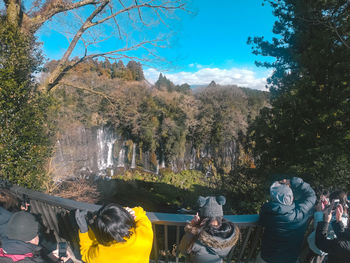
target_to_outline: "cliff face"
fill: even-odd
[[[56,179],[61,179],[79,176],[87,176],[91,173],[98,171],[98,155],[96,151],[98,147],[97,144],[97,129],[87,129],[82,126],[74,125],[64,132],[59,134],[55,147],[55,152],[52,163],[53,174]]]
[[[51,165],[54,178],[59,181],[76,178],[84,178],[94,176],[98,176],[110,178],[117,172],[121,172],[129,169],[133,169],[137,167],[149,172],[158,173],[160,168],[168,168],[176,172],[187,169],[199,169],[209,175],[213,172],[215,161],[214,155],[209,146],[202,150],[198,150],[191,146],[191,142],[186,143],[184,155],[170,160],[165,160],[162,156],[158,157],[155,153],[143,152],[138,145],[130,140],[126,140],[121,137],[109,126],[104,126],[88,128],[80,124],[75,124],[59,134],[55,147],[55,151]],[[221,157],[226,166],[230,166],[230,170],[234,168],[234,164],[237,157],[236,144],[233,142],[214,154]]]

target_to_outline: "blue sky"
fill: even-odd
[[[159,54],[173,64],[167,68],[144,68],[146,78],[152,83],[158,78],[159,72],[163,72],[166,76],[177,84],[186,82],[193,85],[206,84],[213,80],[221,84],[233,84],[260,89],[264,89],[265,81],[270,72],[263,68],[257,68],[253,62],[259,58],[251,53],[251,47],[246,44],[247,38],[251,36],[264,36],[269,40],[272,36],[272,28],[274,20],[270,6],[266,5],[262,6],[262,0],[194,0],[191,5],[194,15],[182,14],[174,27],[176,33],[172,38],[168,48],[160,50]],[[44,53],[51,59],[58,59],[63,53],[68,42],[62,31],[57,30],[50,24],[39,32],[39,38],[43,43]]]

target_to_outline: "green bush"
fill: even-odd
[[[36,43],[34,39],[24,37],[22,33],[17,29],[0,22],[0,178],[5,179],[17,184],[36,189],[42,188],[41,187],[46,175],[45,166],[52,149],[51,137],[53,129],[50,112],[54,110],[54,101],[50,96],[41,94],[35,91],[35,82],[33,74],[38,72],[41,61],[41,56]]]

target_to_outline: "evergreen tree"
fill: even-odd
[[[175,86],[173,82],[172,82],[164,76],[163,75],[161,72],[158,79],[155,83],[155,87],[160,90],[166,90],[170,92],[174,91],[175,90]]]
[[[187,94],[190,94],[191,93],[191,89],[189,84],[185,83],[184,84],[178,85],[176,87],[176,91]]]
[[[38,94],[35,90],[34,74],[38,71],[41,60],[41,56],[34,39],[23,36],[15,26],[0,22],[0,31],[0,178],[10,180],[11,182],[34,188],[40,188],[45,178],[45,167],[47,160],[51,153],[50,131],[53,130],[47,116],[53,104],[49,96]]]
[[[129,61],[127,65],[127,69],[129,69],[132,75],[132,80],[140,81],[145,79],[144,76],[142,66],[139,62],[131,61]]]
[[[350,112],[349,102],[350,98],[350,42],[349,38],[350,30],[349,20],[350,14],[350,2],[345,0],[285,0],[281,1],[265,1],[272,5],[277,20],[272,31],[281,37],[266,42],[263,37],[257,37],[248,40],[257,55],[270,56],[277,58],[274,62],[260,62],[256,64],[275,69],[268,82],[270,87],[272,108],[265,108],[251,127],[251,133],[257,157],[262,168],[270,170],[294,171],[307,174],[320,184],[333,185],[340,182],[350,184],[348,179],[350,167],[350,120],[349,116]]]

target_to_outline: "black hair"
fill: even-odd
[[[20,201],[10,190],[6,189],[0,189],[0,206],[11,212],[15,212],[20,211]]]
[[[112,203],[102,207],[97,213],[94,221],[91,227],[95,235],[97,241],[101,244],[107,246],[111,245],[114,242],[126,242],[125,238],[130,238],[133,232],[130,230],[135,227],[135,223],[134,219],[130,213],[125,209],[121,206],[117,204]]]

